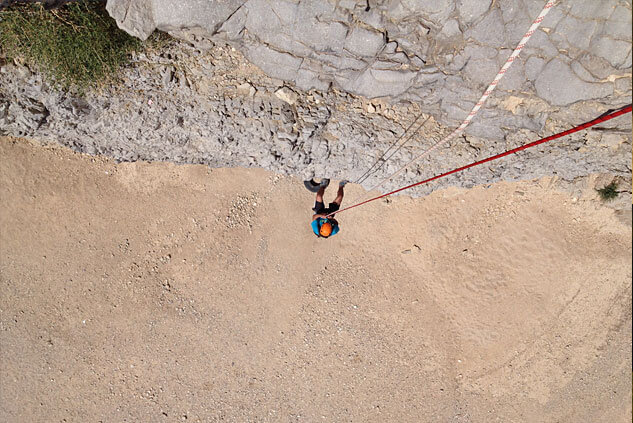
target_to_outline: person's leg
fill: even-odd
[[[337,195],[334,201],[332,201],[340,206],[342,203],[344,195],[344,187],[345,186],[341,185],[338,190]]]
[[[323,198],[323,197],[326,187],[321,187],[318,191],[316,195],[316,202],[319,203],[324,203]]]

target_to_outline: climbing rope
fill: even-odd
[[[395,172],[384,178],[378,183],[367,191],[370,192],[380,187],[387,181],[400,174],[412,164],[439,147],[462,133],[479,111],[487,99],[496,87],[505,74],[519,55],[521,51],[540,25],[553,6],[555,5],[556,1],[548,1],[512,53],[496,76],[460,126],[447,136],[434,144],[415,157]]]
[[[534,147],[593,126],[612,119],[632,111],[632,106],[628,105],[619,110],[601,116],[593,120],[577,126],[573,128],[521,146],[470,164],[413,184],[401,188],[352,205],[341,209],[326,216],[329,217],[342,212],[394,194],[450,175],[491,161],[496,160],[514,153]]]
[[[372,166],[363,173],[355,182],[357,184],[364,182],[371,174],[375,173],[395,154],[423,127],[430,118],[425,119],[423,123],[417,127],[417,129],[407,137],[401,145],[391,154],[387,158],[383,160],[383,158],[400,140],[404,138],[409,131],[417,122],[423,115],[421,112],[415,119],[396,140],[392,143],[372,165]],[[382,159],[382,163],[376,169],[372,171],[376,165],[380,163]]]

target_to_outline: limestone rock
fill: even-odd
[[[382,34],[361,28],[355,28],[348,37],[345,43],[345,48],[355,55],[360,56],[373,57],[380,51],[385,44],[384,37]]]
[[[541,0],[506,0],[500,3],[489,0],[380,0],[372,3],[369,11],[359,1],[263,0],[235,0],[195,2],[173,2],[166,0],[108,0],[108,10],[123,29],[145,39],[154,28],[169,32],[207,50],[209,41],[228,41],[268,75],[301,90],[327,90],[332,87],[351,93],[368,97],[388,97],[393,101],[417,101],[443,123],[452,123],[458,114],[452,105],[465,100],[462,94],[474,90],[472,97],[479,96],[544,5]],[[501,81],[495,95],[500,100],[519,91],[528,92],[556,106],[576,101],[595,100],[614,105],[624,102],[621,89],[614,93],[609,83],[596,83],[605,79],[631,73],[631,7],[616,0],[602,0],[598,2],[559,2],[550,12],[510,70]],[[442,89],[454,75],[459,79],[452,80],[449,99],[442,99]],[[569,79],[562,78],[551,70],[558,67]],[[559,63],[572,63],[574,72]],[[428,68],[436,68],[438,73],[427,73]],[[486,119],[481,114],[475,120]]]
[[[156,28],[167,32],[178,31],[184,28],[202,28],[209,34],[214,34],[221,25],[228,19],[244,4],[246,0],[228,0],[209,2],[200,1],[184,4],[167,0],[108,0],[106,7],[107,11],[117,22],[120,28],[145,41]]]
[[[154,21],[151,6],[145,2],[140,0],[117,0],[107,2],[106,8],[108,12],[117,22],[119,27],[130,34],[139,38],[145,41],[157,27]]]
[[[273,77],[284,80],[293,80],[302,63],[301,59],[290,54],[277,51],[270,48],[264,45],[260,45],[247,49],[246,54],[249,59],[268,74]]]
[[[297,93],[293,91],[286,87],[282,87],[275,92],[275,96],[281,100],[291,105],[293,105],[297,102],[298,98],[298,97]]]
[[[553,105],[562,106],[568,105],[578,101],[605,97],[613,94],[613,85],[609,83],[588,83],[583,81],[576,76],[568,65],[559,59],[553,59],[548,63],[535,81],[535,85],[538,95]]]
[[[203,163],[213,166],[257,166],[306,178],[315,173],[347,178],[387,146],[420,111],[434,117],[433,131],[420,136],[418,146],[451,130],[465,118],[544,5],[544,0],[372,0],[369,12],[361,0],[229,0],[176,2],[165,0],[108,0],[107,9],[121,28],[142,39],[158,28],[186,41],[169,47],[171,56],[135,57],[134,64],[123,71],[122,87],[88,95],[84,101],[48,88],[38,74],[13,65],[3,66],[0,81],[0,133],[53,139],[89,154],[107,154],[119,160],[168,160],[180,163]],[[468,146],[459,138],[441,151],[440,167],[436,157],[423,161],[419,168],[437,171],[502,150],[517,133],[530,140],[596,117],[600,113],[631,101],[631,23],[630,0],[557,2],[467,130]],[[620,144],[608,136],[600,150],[585,144],[581,135],[557,143],[524,167],[501,164],[493,175],[487,170],[474,170],[470,176],[450,182],[462,185],[537,177],[555,172],[568,179],[599,171],[630,172],[630,152],[622,153],[630,141],[630,118],[606,126],[627,139]],[[414,153],[405,151],[385,166],[380,176],[404,163]],[[393,187],[420,175],[412,172],[391,183]],[[240,74],[251,67],[248,61],[266,73]],[[179,63],[186,60],[186,76]]]
[[[238,94],[243,96],[252,97],[256,94],[256,88],[250,83],[246,82],[237,86],[237,90]]]
[[[613,39],[607,36],[603,36],[593,41],[589,50],[595,55],[603,58],[609,62],[614,68],[620,68],[625,62],[631,51],[631,42],[621,40]]]
[[[472,23],[485,13],[490,7],[492,0],[460,0],[457,5],[457,10],[460,16],[461,20],[465,23]]]

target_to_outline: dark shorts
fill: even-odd
[[[325,206],[323,202],[321,202],[317,201],[316,203],[315,201],[315,206],[312,210],[317,214],[323,214],[327,215],[331,213],[333,213],[339,210],[340,206],[340,205],[334,202],[330,203],[328,208],[325,208]]]

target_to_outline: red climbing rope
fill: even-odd
[[[350,206],[341,209],[336,212],[325,217],[327,217],[368,203],[391,195],[447,176],[459,172],[509,155],[562,137],[590,127],[609,120],[632,111],[632,105],[628,105],[620,110],[607,114],[573,128],[527,144],[467,165],[433,177],[404,187]]]

